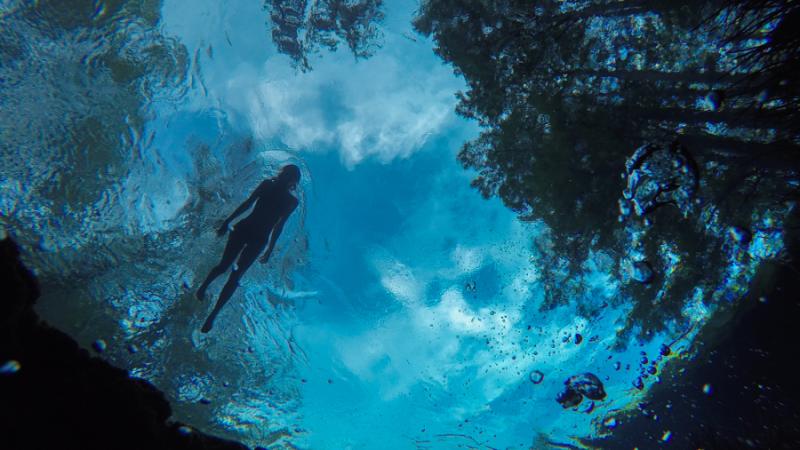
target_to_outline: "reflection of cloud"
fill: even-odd
[[[408,393],[418,383],[445,384],[444,376],[454,376],[462,372],[467,366],[459,356],[461,346],[457,335],[475,335],[485,330],[485,326],[468,307],[458,291],[450,290],[445,292],[440,303],[434,307],[412,305],[382,322],[381,326],[368,330],[362,335],[343,339],[337,347],[346,368],[361,378],[378,384],[383,398],[389,400]]]
[[[189,93],[188,106],[193,109],[218,111],[229,120],[237,132],[252,133],[256,138],[270,143],[280,142],[298,151],[338,150],[344,163],[350,168],[369,157],[384,162],[409,156],[423,147],[431,136],[438,136],[448,122],[455,119],[455,92],[464,89],[463,81],[453,76],[452,69],[432,52],[432,42],[421,39],[415,42],[402,37],[391,26],[409,32],[415,2],[401,2],[387,7],[386,44],[370,58],[356,61],[349,51],[325,52],[311,62],[313,70],[305,73],[294,70],[289,58],[276,52],[265,31],[264,12],[257,2],[235,2],[236,6],[220,6],[219,2],[207,1],[197,2],[188,11],[180,1],[167,1],[164,6],[163,25],[168,34],[177,36],[196,55],[192,70],[192,82],[203,86]]]
[[[481,264],[481,254],[479,249],[466,247],[458,244],[451,254],[451,258],[456,264],[459,270],[463,272],[472,272],[478,269]]]
[[[379,273],[381,285],[396,298],[407,305],[412,305],[420,301],[421,291],[420,285],[409,268],[399,261],[388,261],[384,259],[378,259],[376,262],[376,267]]]
[[[492,244],[466,248],[458,245],[454,251],[435,255],[424,255],[433,259],[428,261],[416,259],[413,269],[401,262],[387,250],[375,251],[372,257],[378,280],[387,293],[405,306],[380,321],[380,325],[353,336],[341,339],[335,347],[345,368],[363,380],[376,384],[385,401],[410,393],[415,387],[436,385],[445,391],[471,383],[474,396],[468,399],[469,410],[475,412],[517,383],[520,374],[530,362],[522,354],[518,340],[509,338],[515,326],[522,320],[517,296],[501,297],[484,306],[476,307],[468,304],[458,280],[486,264],[518,265],[518,270],[507,270],[503,282],[526,278],[526,254],[521,252],[518,259],[509,261],[507,253],[494,252]],[[439,274],[434,278],[452,284],[432,299],[424,299],[427,284],[432,281],[432,274]],[[429,275],[416,278],[416,273]]]
[[[242,118],[258,139],[277,139],[300,151],[334,147],[339,149],[343,162],[351,168],[367,157],[375,157],[384,162],[408,156],[423,146],[430,135],[436,133],[452,118],[455,101],[453,94],[458,88],[446,66],[404,66],[388,52],[382,52],[369,60],[356,62],[338,55],[331,55],[315,63],[315,70],[307,73],[297,73],[285,66],[283,58],[275,56],[266,62],[265,75],[245,66],[234,71],[224,90],[224,100],[229,108]]]
[[[336,323],[316,321],[301,334],[317,358],[328,358],[347,385],[353,420],[345,435],[359,435],[359,430],[380,428],[383,435],[403,435],[424,424],[428,431],[446,432],[466,420],[499,435],[525,436],[532,431],[562,436],[591,430],[591,415],[564,414],[555,398],[568,376],[589,371],[602,378],[610,398],[596,409],[603,412],[624,403],[631,380],[615,370],[608,356],[622,312],[609,305],[595,322],[580,318],[573,304],[545,311],[538,310],[544,294],[531,261],[531,239],[542,231],[540,226],[521,222],[497,200],[485,201],[469,187],[469,176],[453,163],[417,177],[418,190],[393,189],[391,185],[413,179],[415,164],[398,164],[396,169],[379,168],[379,173],[397,178],[381,178],[374,188],[385,193],[383,200],[403,210],[403,221],[376,240],[373,234],[363,232],[362,211],[350,218],[356,247],[365,249],[367,271],[353,274],[357,282],[352,294],[369,298],[370,303],[361,314],[338,318]],[[616,294],[615,286],[607,286],[609,268],[599,260],[584,274],[593,286],[590,301],[600,303]],[[324,405],[336,400],[330,394],[315,391],[307,396]],[[546,381],[536,386],[527,379],[531,370],[544,372]],[[349,195],[349,186],[334,186],[327,193],[334,198]],[[375,168],[366,166],[350,175],[372,179]],[[636,346],[629,362],[615,355],[614,361],[635,363],[639,350],[651,350]],[[582,333],[582,344],[575,344],[575,333]],[[510,437],[502,447],[513,446]],[[431,155],[419,155],[420,162]]]
[[[431,310],[434,316],[441,318],[445,321],[449,329],[456,332],[473,335],[485,331],[486,326],[480,319],[467,305],[460,291],[452,288],[444,292],[438,305]]]
[[[500,401],[521,392],[531,396],[528,400],[560,408],[554,399],[561,382],[573,371],[595,370],[592,361],[603,346],[588,344],[590,325],[570,308],[561,308],[532,316],[542,298],[536,272],[530,262],[532,255],[526,244],[541,229],[518,221],[498,203],[485,203],[471,190],[452,189],[464,174],[444,171],[432,179],[423,199],[409,201],[417,206],[407,217],[407,226],[368,254],[368,259],[375,274],[367,283],[372,293],[373,283],[402,306],[356,332],[339,338],[331,351],[339,362],[363,384],[373,387],[386,404],[401,404],[406,397],[417,404],[427,404],[430,395],[438,417],[454,419],[473,417],[494,408],[505,408],[514,402]],[[528,373],[534,369],[544,371],[549,382],[528,392]],[[558,415],[549,416],[544,409],[537,415],[541,429],[551,429],[544,423],[558,423]],[[574,343],[574,333],[582,333],[586,338],[581,346]],[[476,279],[478,289],[468,290],[468,282]],[[497,277],[492,283],[479,277]],[[518,400],[516,407],[523,406],[525,400]]]
[[[430,388],[459,397],[461,403],[451,405],[454,414],[473,414],[517,384],[532,361],[525,356],[515,330],[523,320],[521,306],[534,296],[528,286],[536,283],[529,262],[530,252],[518,243],[528,241],[533,230],[520,223],[497,202],[486,203],[468,187],[468,183],[461,172],[442,172],[428,181],[425,198],[409,202],[417,206],[408,216],[408,227],[370,252],[368,258],[375,273],[374,281],[383,292],[403,306],[359,333],[340,338],[335,345],[335,353],[346,369],[363,381],[376,387],[384,401],[407,395],[421,395],[417,390]],[[496,267],[500,289],[464,293],[465,282],[484,267]],[[474,295],[484,296],[476,303]],[[455,183],[464,188],[454,190]]]

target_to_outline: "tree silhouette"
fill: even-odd
[[[378,48],[381,35],[377,25],[383,19],[382,0],[322,0],[318,1],[298,0],[272,0],[265,3],[265,9],[269,10],[272,24],[272,38],[279,52],[286,54],[293,60],[297,67],[304,71],[312,69],[307,56],[316,52],[322,47],[334,52],[341,43],[345,44],[356,58],[368,58]]]
[[[698,287],[705,292],[704,301],[716,301],[725,294],[713,292],[726,276],[724,259],[734,257],[744,264],[748,253],[734,250],[725,229],[738,230],[740,247],[755,227],[763,226],[765,211],[785,211],[786,201],[797,198],[796,176],[800,165],[796,80],[788,75],[797,71],[797,2],[759,1],[599,1],[430,0],[422,4],[414,23],[417,31],[434,38],[436,52],[466,80],[467,90],[459,94],[458,114],[477,120],[484,129],[478,138],[465,144],[458,156],[463,165],[478,172],[472,184],[486,197],[497,195],[525,220],[543,220],[551,232],[535,243],[546,293],[545,309],[587,296],[580,274],[591,252],[601,251],[613,256],[619,273],[631,272],[637,261],[655,269],[652,284],[626,280],[624,294],[637,300],[626,332],[638,326],[643,337],[671,321],[686,321],[680,312]]]

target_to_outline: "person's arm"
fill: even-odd
[[[270,257],[275,245],[277,240],[282,232],[284,225],[288,218],[293,212],[297,205],[297,203],[294,203],[289,211],[282,216],[281,217],[272,229],[268,246],[264,254],[259,261],[262,263],[266,263]]]
[[[238,216],[249,209],[252,205],[258,198],[261,194],[263,183],[252,193],[250,197],[237,208],[223,223],[217,231],[217,234],[220,236],[224,235],[228,230],[230,223]]]

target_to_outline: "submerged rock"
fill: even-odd
[[[584,396],[591,400],[603,400],[606,396],[603,385],[599,378],[595,375],[589,372],[572,376],[565,381],[565,389],[557,395],[556,401],[561,404],[563,408],[570,408],[580,404]],[[590,413],[594,408],[593,402],[584,412]]]
[[[565,383],[591,400],[603,400],[606,396],[603,384],[596,375],[587,372],[579,375],[575,375],[569,378]]]
[[[568,387],[557,395],[556,400],[564,409],[574,407],[580,404],[584,397],[578,392]]]

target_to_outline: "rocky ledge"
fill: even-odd
[[[40,320],[33,308],[40,292],[35,276],[20,262],[18,246],[8,237],[0,242],[0,277],[3,293],[0,297],[0,408],[0,448],[17,450],[30,449],[172,449],[246,450],[245,445],[204,434],[184,424],[171,420],[171,408],[163,393],[147,381],[130,377],[127,372],[91,355],[67,335]]]

